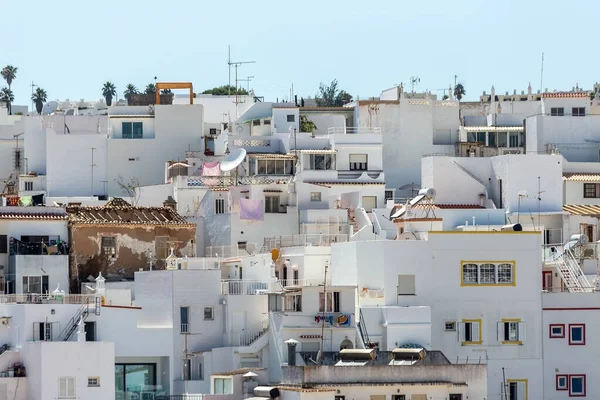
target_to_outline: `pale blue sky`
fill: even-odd
[[[20,68],[13,86],[17,104],[30,104],[31,80],[46,89],[50,99],[100,99],[102,82],[109,80],[116,84],[120,98],[127,82],[142,88],[156,76],[162,81],[192,81],[197,92],[228,82],[227,45],[231,44],[233,61],[255,60],[257,64],[240,67],[240,77],[255,75],[251,86],[269,101],[288,95],[292,82],[298,96],[315,95],[319,84],[337,78],[341,88],[362,98],[379,95],[380,91],[416,76],[422,79],[418,89],[436,92],[453,82],[455,73],[465,86],[468,99],[475,99],[493,84],[499,92],[525,90],[530,81],[535,91],[539,89],[541,53],[545,53],[544,86],[553,89],[569,89],[577,84],[588,89],[600,78],[599,58],[596,46],[600,25],[593,22],[600,9],[598,0],[567,2],[528,0],[483,0],[357,1],[307,0],[294,2],[269,0],[241,1],[172,0],[168,1],[116,0],[82,1],[0,0],[2,39],[0,43],[0,66],[11,64]]]

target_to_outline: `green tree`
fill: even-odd
[[[11,89],[7,87],[5,87],[0,90],[0,101],[2,101],[6,102],[8,110],[9,110],[9,114],[11,114],[11,105],[14,100],[14,95]]]
[[[156,94],[156,85],[151,83],[147,85],[144,91],[145,94]]]
[[[113,96],[116,96],[116,86],[112,83],[108,81],[103,85],[102,92],[102,94],[106,101],[106,106],[111,106],[112,102]]]
[[[2,69],[0,73],[8,85],[8,89],[11,89],[11,85],[14,79],[16,79],[17,71],[18,73],[18,68],[10,65],[8,65]]]
[[[338,90],[338,83],[336,79],[334,79],[329,86],[321,83],[319,87],[319,93],[315,97],[316,102],[319,107],[329,107],[342,106],[352,101],[352,96],[344,90]]]
[[[453,93],[456,99],[460,102],[463,97],[466,93],[464,86],[460,83],[457,83],[455,86]]]
[[[128,84],[126,87],[126,89],[123,93],[124,96],[128,103],[132,94],[138,94],[139,92],[136,86],[132,84]]]
[[[35,104],[36,110],[40,116],[42,111],[43,105],[47,99],[47,94],[45,90],[39,87],[37,87],[35,92],[32,95],[31,99]]]
[[[164,89],[161,91],[161,95],[168,95],[172,94],[172,93],[171,89]]]
[[[222,85],[224,86],[214,87],[214,88],[203,91],[202,94],[221,95],[249,95],[248,91],[242,88],[237,88],[237,91],[235,86],[229,85]]]
[[[313,121],[309,120],[307,116],[305,115],[300,115],[300,132],[306,132],[311,133],[318,128],[316,126]]]

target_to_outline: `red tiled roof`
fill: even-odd
[[[24,207],[12,206],[10,207],[0,207],[0,219],[27,220],[67,220],[67,213],[63,208],[57,207]]]
[[[329,187],[333,185],[385,185],[385,182],[361,182],[347,181],[325,182],[304,181],[304,183],[322,186],[327,187]]]
[[[477,204],[435,204],[432,206],[436,209],[483,209],[486,208],[482,206]],[[423,204],[419,204],[413,207],[418,208],[423,208],[427,206]],[[404,205],[395,205],[394,208],[399,208],[403,206]]]
[[[541,94],[542,99],[543,98],[581,98],[590,97],[590,93],[588,92],[547,92]]]
[[[584,182],[600,182],[600,173],[563,173],[563,180],[567,181]]]

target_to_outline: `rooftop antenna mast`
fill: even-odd
[[[230,45],[229,48],[228,62],[229,70],[229,80],[228,95],[231,95],[230,91],[231,87],[231,75],[230,70],[233,65],[235,69],[235,87],[236,89],[235,94],[236,98],[235,102],[236,106],[236,119],[237,117],[237,104],[239,104],[238,97],[238,68],[243,64],[249,64],[257,62],[255,61],[241,61],[235,62],[231,61],[230,49]]]
[[[416,86],[420,83],[420,78],[416,76],[412,76],[410,79],[411,91],[414,95],[414,90]]]
[[[544,53],[542,53],[541,62],[541,68],[540,85],[540,93],[543,93],[543,79],[544,61]]]

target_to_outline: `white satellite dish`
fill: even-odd
[[[50,101],[45,104],[44,105],[42,109],[42,114],[48,115],[51,114],[57,110],[59,104],[55,101]]]
[[[75,110],[73,109],[68,109],[67,111],[66,109],[65,115],[73,115],[75,114]]]
[[[242,163],[246,156],[246,149],[240,148],[234,151],[225,157],[224,158],[220,165],[221,171],[230,171],[236,168]]]

